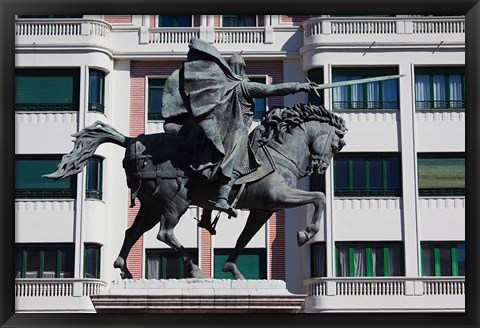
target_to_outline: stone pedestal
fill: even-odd
[[[305,300],[305,295],[296,295],[287,291],[285,281],[275,280],[245,280],[189,279],[171,280],[124,280],[112,282],[106,293],[99,295],[92,295],[91,299],[97,313],[125,313],[129,312],[142,313],[291,313],[302,312],[302,307]]]

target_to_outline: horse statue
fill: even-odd
[[[208,228],[211,233],[216,233],[209,220],[214,206],[210,200],[215,198],[216,186],[191,169],[189,165],[195,144],[181,136],[163,133],[140,135],[134,138],[126,137],[112,127],[99,121],[72,135],[75,139],[74,149],[63,157],[55,172],[45,177],[56,179],[64,178],[79,173],[101,143],[114,143],[126,149],[123,165],[126,173],[127,183],[132,193],[132,207],[137,197],[141,205],[134,222],[126,231],[124,241],[113,267],[121,269],[121,278],[133,278],[127,267],[127,257],[132,247],[141,236],[160,222],[160,227],[157,238],[175,250],[183,259],[186,271],[192,278],[205,278],[204,274],[188,255],[174,233],[174,229],[182,216],[191,204],[204,208],[203,227]],[[233,253],[227,259],[222,270],[231,273],[234,279],[245,279],[234,263],[244,248],[276,210],[314,204],[314,212],[310,224],[303,230],[297,232],[298,245],[302,246],[319,231],[321,217],[325,204],[325,195],[318,191],[307,191],[296,188],[298,180],[313,173],[324,174],[334,154],[340,151],[345,144],[344,137],[347,130],[343,119],[323,107],[310,104],[298,104],[291,107],[271,109],[263,118],[260,124],[249,135],[249,140],[262,164],[258,170],[256,179],[234,186],[228,200],[238,208],[250,211],[246,224],[236,243]],[[311,161],[306,170],[301,167],[308,155]]]

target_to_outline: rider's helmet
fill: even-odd
[[[229,65],[232,71],[237,75],[242,76],[246,76],[245,71],[246,65],[244,60],[240,52],[236,52],[230,57],[229,61]]]

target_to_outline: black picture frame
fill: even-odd
[[[480,39],[480,4],[478,0],[357,0],[279,0],[275,1],[233,0],[150,0],[129,1],[115,0],[92,1],[74,0],[4,0],[0,2],[1,20],[0,42],[2,49],[0,56],[0,75],[2,79],[0,90],[1,107],[0,114],[0,232],[1,236],[0,261],[0,326],[5,327],[64,327],[97,327],[199,326],[261,327],[268,326],[316,327],[369,327],[374,326],[387,327],[391,326],[428,327],[478,327],[479,263],[477,257],[480,249],[478,242],[479,230],[478,221],[480,217],[478,209],[479,200],[478,189],[480,183],[479,174],[480,89],[479,85]],[[466,83],[467,87],[466,136],[466,244],[467,253],[466,298],[466,312],[462,314],[445,313],[425,314],[336,314],[269,315],[249,314],[186,314],[182,315],[150,314],[120,314],[116,315],[98,314],[27,314],[15,313],[14,302],[14,242],[15,238],[14,163],[15,135],[14,112],[14,14],[126,14],[170,13],[207,14],[220,14],[225,12],[243,14],[251,13],[260,14],[323,14],[347,13],[390,14],[432,14],[443,15],[466,14]]]

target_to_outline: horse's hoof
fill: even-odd
[[[236,275],[231,279],[236,280],[246,280],[244,276],[241,274],[237,275]]]
[[[303,246],[309,239],[308,235],[307,235],[306,231],[302,230],[297,232],[297,242],[299,247]]]
[[[129,272],[122,272],[120,273],[121,279],[133,279],[133,277],[131,273]]]
[[[195,270],[193,270],[190,272],[190,276],[193,278],[199,279],[203,279],[206,278],[205,274],[199,269]]]

